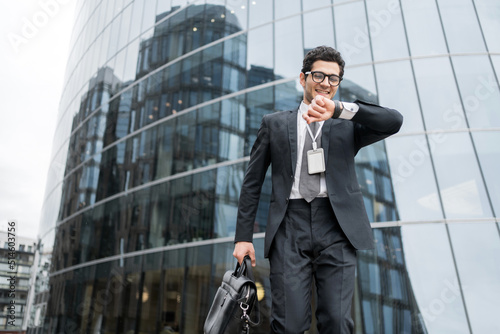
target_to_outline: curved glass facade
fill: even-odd
[[[298,78],[304,53],[322,43],[336,47],[346,59],[345,78],[336,98],[349,102],[357,98],[396,108],[406,117],[399,134],[359,152],[356,168],[376,242],[376,250],[358,252],[357,281],[353,307],[356,333],[499,333],[500,295],[500,175],[496,171],[500,162],[500,87],[500,43],[496,37],[500,27],[500,3],[492,0],[149,0],[79,1],[40,226],[40,261],[29,333],[202,333],[204,319],[225,271],[234,268],[232,253],[239,191],[254,140],[263,114],[297,107],[303,93]],[[271,184],[265,181],[255,227],[257,257],[256,280],[262,292],[260,301],[263,323],[254,333],[268,333],[270,303],[268,263],[263,257],[263,241]]]

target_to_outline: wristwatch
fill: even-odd
[[[332,118],[337,119],[341,114],[343,110],[343,106],[340,101],[336,100],[333,101],[335,106]]]

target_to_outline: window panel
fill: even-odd
[[[431,58],[429,59],[415,59],[413,62],[418,89],[426,126],[426,130],[462,129],[467,127],[466,120],[464,115],[460,97],[457,90],[456,83],[451,66],[449,58]]]
[[[481,52],[485,51],[485,48],[477,17],[471,0],[437,0],[448,46],[451,53],[468,52]],[[458,24],[457,25],[457,21],[462,23]]]
[[[206,28],[203,23],[206,21],[206,13],[204,12],[205,6],[201,5],[192,5],[187,7],[186,12],[186,21],[182,23],[181,34],[184,28],[186,32],[186,39],[185,48],[183,51],[184,54],[196,49],[200,47],[203,43],[202,38]]]
[[[249,11],[248,4],[248,0],[241,0],[237,1],[227,1],[226,6],[226,22],[229,20],[236,20],[236,25],[239,29],[238,30],[247,30],[248,12]]]
[[[183,320],[182,329],[182,333],[202,333],[204,321],[200,321],[201,314],[207,314],[213,301],[208,298],[208,290],[206,286],[211,280],[212,273],[209,269],[212,262],[211,257],[212,253],[211,249],[213,245],[208,245],[200,247],[187,249],[186,264],[186,268],[195,268],[198,270],[186,270],[186,275],[184,278],[184,288],[182,291],[182,297],[181,301],[183,305],[183,310],[201,310],[198,312],[183,312],[182,316]]]
[[[106,17],[105,21],[107,25],[113,18],[115,13],[114,10],[115,10],[114,5],[116,1],[117,0],[110,0],[106,12]],[[87,8],[90,10],[91,7],[89,6],[85,8]]]
[[[321,0],[309,1],[305,0],[307,1],[302,1],[302,10],[305,11],[312,10],[318,8],[332,5],[332,0]],[[327,9],[323,8],[325,11],[329,9]]]
[[[122,49],[128,42],[129,33],[130,25],[132,14],[132,10],[133,6],[131,5],[125,8],[121,15],[121,22],[119,39],[118,44],[118,50]]]
[[[166,13],[170,12],[172,8],[171,5],[171,1],[169,0],[157,0],[156,7],[156,15],[159,16]]]
[[[500,55],[490,55],[490,59],[491,59],[496,73],[496,77],[499,78],[500,78]]]
[[[174,143],[176,143],[173,154],[174,154],[174,169],[175,173],[191,170],[193,166],[194,148],[195,144],[194,137],[196,125],[195,122],[196,113],[190,112],[181,116],[176,119],[176,131],[174,135]]]
[[[447,52],[440,19],[435,0],[421,0],[417,1],[409,0],[402,0],[401,3],[410,49],[411,55],[414,56],[438,54],[443,54]]]
[[[401,228],[402,240],[405,255],[406,267],[416,301],[427,330],[426,333],[446,333],[469,334],[467,321],[455,269],[453,265],[453,259],[445,225],[441,224],[427,224],[425,225],[406,225]]]
[[[277,20],[281,18],[290,16],[291,15],[297,14],[300,12],[301,8],[300,0],[274,0],[275,7],[274,11],[275,15],[274,19]],[[262,1],[264,0],[259,0]]]
[[[275,60],[274,64],[276,79],[281,78],[298,77],[302,66],[303,55],[302,44],[302,26],[300,16],[295,16],[285,20],[279,21],[275,23]]]
[[[242,163],[241,165],[218,168],[217,173],[216,195],[218,199],[215,204],[214,221],[214,234],[218,237],[234,236],[236,227],[237,209],[237,203],[239,198],[239,194],[245,171],[244,166]]]
[[[404,117],[404,121],[400,133],[409,132],[422,131],[423,127],[421,114],[411,67],[409,61],[402,61],[398,62],[376,64],[375,69],[378,85],[378,99],[380,104],[389,107],[396,109],[401,112]]]
[[[160,268],[161,268],[161,253],[157,253],[153,254],[144,255],[144,267],[141,293],[136,298],[141,302],[139,318],[140,317],[138,329],[141,332],[151,333],[157,330],[158,321],[157,320],[158,310],[162,302],[160,291],[161,291],[161,280],[162,276]]]
[[[203,12],[204,17],[200,18],[204,21],[197,23],[204,26],[203,33],[203,44],[205,45],[211,42],[218,40],[222,37],[239,30],[237,27],[232,27],[230,28],[226,26],[225,15],[226,9],[224,5],[225,0],[208,0]]]
[[[116,76],[117,81],[116,84],[113,88],[115,91],[119,91],[121,88],[121,84],[124,73],[125,60],[127,52],[127,51],[128,50],[124,49],[118,53],[115,58],[114,68],[113,66],[114,71],[113,75]]]
[[[108,25],[102,33],[100,38],[102,43],[99,47],[94,48],[95,54],[87,54],[82,58],[82,62],[80,66],[84,66],[84,73],[85,75],[87,70],[85,67],[89,65],[88,63],[93,60],[97,62],[97,66],[104,64],[108,59],[108,54],[110,39],[112,25]],[[83,82],[88,80],[79,80]],[[92,56],[91,60],[87,59]],[[92,66],[93,69],[96,66]]]
[[[366,329],[367,333],[375,333],[375,319],[379,320],[379,315],[376,308],[372,307],[372,302],[364,300],[363,299],[362,306],[364,310],[363,318],[364,322],[364,328]]]
[[[250,155],[250,151],[256,139],[258,131],[261,125],[262,117],[266,114],[273,112],[274,104],[274,89],[265,88],[263,89],[247,93],[245,107],[246,105],[245,130],[246,134],[245,139],[244,156]]]
[[[251,0],[249,4],[249,27],[250,29],[256,26],[273,21],[273,1],[261,0]]]
[[[123,77],[123,83],[128,86],[136,79],[137,66],[139,54],[139,39],[137,39],[131,43],[127,46],[127,50],[125,63],[125,67]]]
[[[408,49],[399,3],[398,1],[376,0],[366,2],[367,7],[370,35],[373,48],[373,56],[376,61],[381,60],[399,58],[408,56]]]
[[[186,281],[185,279],[188,266],[186,255],[188,249],[181,249],[165,252],[163,260],[164,275],[163,288],[164,294],[161,307],[161,320],[165,327],[170,328],[174,331],[179,331],[184,308],[183,304],[184,298],[183,292],[185,288]]]
[[[243,102],[241,98],[226,99],[221,102],[221,117],[219,121],[221,125],[225,126],[225,128],[230,129],[235,133],[242,133],[245,129],[245,106]]]
[[[382,142],[379,142],[364,148],[359,151],[356,157],[356,172],[359,184],[364,196],[364,201],[366,206],[366,210],[370,218],[370,222],[392,221],[397,220],[396,213],[396,206],[392,194],[392,186],[388,179],[389,173],[385,148]],[[383,198],[386,193],[390,194],[387,198]]]
[[[393,334],[394,332],[394,327],[393,329],[395,319],[394,318],[394,314],[393,316],[394,311],[393,307],[385,305],[383,307],[383,312],[384,330],[384,334]]]
[[[333,12],[329,8],[303,14],[304,33],[304,48],[305,53],[311,49],[321,45],[334,46],[333,16]],[[318,22],[322,22],[320,26],[318,26]],[[315,1],[311,3],[317,3]]]
[[[500,2],[493,0],[474,0],[475,5],[479,18],[481,25],[482,31],[486,40],[487,47],[489,52],[500,52],[500,40],[498,37],[498,31],[500,31]]]
[[[500,322],[498,321],[500,293],[500,244],[499,231],[495,223],[475,223],[471,224],[451,224],[449,228],[462,288],[472,331],[474,333],[495,333],[500,332]]]
[[[348,66],[356,64],[369,62],[372,60],[371,53],[371,48],[365,9],[364,2],[360,1],[334,6],[334,17],[337,48],[341,53]]]
[[[183,7],[187,5],[189,1],[187,0],[171,0],[172,2],[171,6],[174,7]]]
[[[500,127],[500,114],[499,110],[500,100],[500,92],[496,78],[492,70],[488,56],[458,56],[452,58],[462,99],[470,128],[479,128]]]
[[[224,71],[223,76],[224,80],[223,83],[224,88],[229,89],[232,91],[238,91],[244,88],[246,79],[246,73],[245,69],[246,63],[246,56],[247,38],[246,34],[243,34],[231,39],[224,41]]]
[[[219,155],[222,160],[232,160],[236,159],[240,156],[240,152],[243,152],[244,143],[244,139],[237,135],[224,130],[219,131]]]
[[[132,5],[133,6],[132,13],[132,18],[129,23],[130,25],[130,32],[129,39],[132,40],[136,38],[141,32],[141,28],[144,6],[144,0],[135,0]]]
[[[141,32],[144,32],[150,28],[155,24],[156,20],[156,0],[144,0],[144,7],[142,21],[141,28]]]
[[[292,110],[298,108],[301,101],[303,97],[302,92],[302,88],[303,87],[299,86],[301,90],[299,92],[295,79],[294,81],[290,81],[280,85],[274,86],[275,103],[274,110]]]
[[[273,25],[268,25],[249,31],[248,35],[247,62],[247,70],[248,76],[247,87],[251,87],[268,82],[273,81],[274,79],[274,69],[273,51],[274,49],[272,36],[273,36]],[[299,68],[296,73],[300,72]]]
[[[428,143],[425,136],[421,135],[422,136],[394,137],[385,140],[389,161],[399,217],[402,221],[431,220],[443,218],[440,201],[437,193],[428,146],[435,146],[435,143]]]
[[[429,135],[429,140],[435,144],[432,151],[438,183],[446,217],[451,219],[468,218],[491,217],[491,209],[486,194],[483,182],[468,133],[445,133],[443,134],[435,134]]]
[[[377,249],[368,251],[358,251],[358,286],[356,298],[361,299],[360,305],[363,316],[366,333],[405,333],[404,328],[413,328],[416,333],[427,333],[422,318],[422,312],[415,300],[415,293],[411,284],[406,264],[403,259],[405,250],[401,246],[401,228],[397,227],[377,228],[373,231]],[[413,317],[405,316],[412,313]],[[369,327],[372,331],[366,331]]]
[[[140,296],[141,288],[141,279],[142,273],[140,269],[141,257],[139,256],[131,258],[125,260],[126,272],[123,278],[128,282],[123,292],[122,299],[123,304],[122,315],[122,322],[121,326],[124,332],[134,332],[137,324],[138,313],[140,306],[138,296]]]
[[[500,173],[498,173],[498,167],[500,164],[500,146],[497,144],[500,143],[500,132],[472,132],[473,137],[478,156],[483,174],[486,181],[486,185],[494,211],[497,216],[500,211]]]
[[[368,66],[352,67],[346,67],[344,73],[344,78],[339,88],[338,95],[340,100],[350,102],[354,101],[356,99],[360,99],[369,102],[378,103],[378,98],[376,92],[376,86],[373,67],[374,66],[370,65]]]

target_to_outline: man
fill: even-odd
[[[270,276],[272,299],[271,333],[302,333],[310,328],[311,316],[311,286],[314,278],[317,289],[316,316],[319,333],[340,334],[353,332],[353,322],[350,314],[355,281],[356,250],[373,248],[372,232],[355,172],[354,158],[359,149],[398,132],[402,123],[402,115],[397,111],[361,101],[351,103],[332,101],[342,79],[345,64],[339,52],[330,47],[320,46],[308,52],[304,59],[300,79],[303,90],[303,100],[298,109],[265,115],[252,150],[249,164],[242,186],[239,203],[234,254],[240,263],[245,255],[249,255],[255,266],[255,252],[252,242],[253,228],[261,190],[267,169],[272,164],[272,193],[266,230],[264,256],[270,260]]]

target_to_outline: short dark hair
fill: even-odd
[[[332,62],[336,62],[340,68],[340,72],[339,74],[340,78],[343,78],[345,62],[342,57],[340,53],[332,47],[324,46],[319,46],[307,52],[303,60],[302,74],[311,70],[314,62],[320,60]]]

